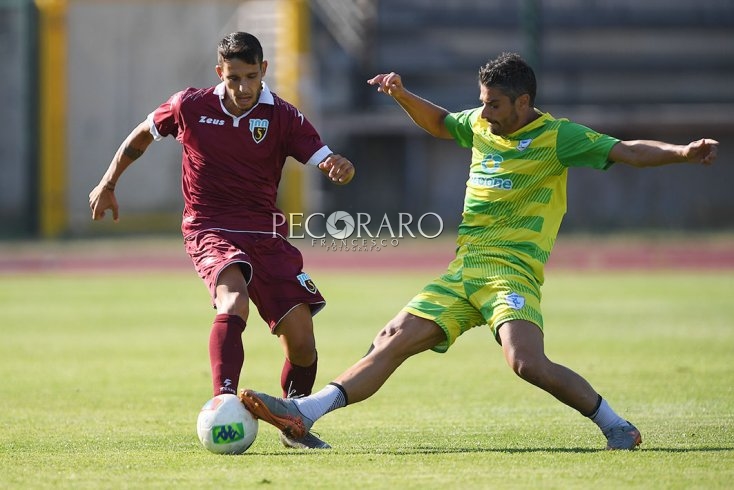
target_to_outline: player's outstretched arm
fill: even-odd
[[[331,154],[318,165],[319,169],[334,183],[340,185],[348,184],[353,178],[355,174],[355,170],[353,165],[346,157],[336,154]]]
[[[658,141],[644,140],[621,141],[615,145],[610,152],[609,157],[612,161],[626,164],[637,167],[650,167],[676,163],[696,163],[706,165],[712,164],[717,157],[719,141],[711,139],[700,139],[685,145],[676,145]]]
[[[408,114],[415,123],[433,136],[438,138],[451,139],[452,137],[444,124],[444,120],[449,112],[443,108],[410,92],[403,86],[401,76],[393,72],[386,74],[379,74],[368,80],[367,83],[377,87],[378,92],[381,92],[391,96]]]
[[[119,221],[119,206],[114,192],[117,181],[123,172],[136,160],[143,154],[153,140],[149,124],[144,120],[131,132],[119,147],[108,168],[97,186],[93,188],[89,194],[89,202],[93,220],[100,220],[104,218],[106,210],[112,210],[114,222]]]

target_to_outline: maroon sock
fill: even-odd
[[[209,340],[209,352],[214,396],[221,394],[237,394],[237,388],[240,374],[244,361],[244,350],[241,336],[247,323],[238,315],[217,314],[213,323]]]
[[[310,395],[316,378],[318,357],[312,364],[306,367],[294,365],[286,358],[281,375],[281,384],[283,391],[283,397],[298,397]]]

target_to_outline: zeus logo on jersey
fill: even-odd
[[[249,128],[251,132],[253,138],[256,143],[260,143],[265,137],[268,129],[269,123],[268,119],[251,119],[249,123]]]
[[[225,124],[225,120],[217,119],[205,116],[200,116],[199,123],[215,125],[222,126]]]

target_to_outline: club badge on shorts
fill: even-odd
[[[317,293],[317,288],[312,280],[308,274],[304,272],[298,275],[297,278],[302,286],[308,291],[313,294]]]
[[[513,292],[507,296],[506,299],[508,306],[516,310],[521,309],[525,304],[525,298],[522,296],[514,292]]]
[[[269,121],[266,119],[251,119],[249,123],[249,128],[251,132],[253,138],[256,143],[260,143],[265,137],[269,126]]]

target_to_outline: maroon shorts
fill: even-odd
[[[216,294],[217,279],[222,270],[231,264],[238,263],[248,284],[248,295],[257,308],[261,317],[269,324],[271,332],[284,316],[298,304],[308,304],[313,316],[325,306],[325,301],[313,282],[303,270],[303,259],[299,250],[279,236],[247,232],[236,232],[216,230],[205,230],[185,238],[185,248],[192,260],[197,272],[207,285],[213,302]]]

